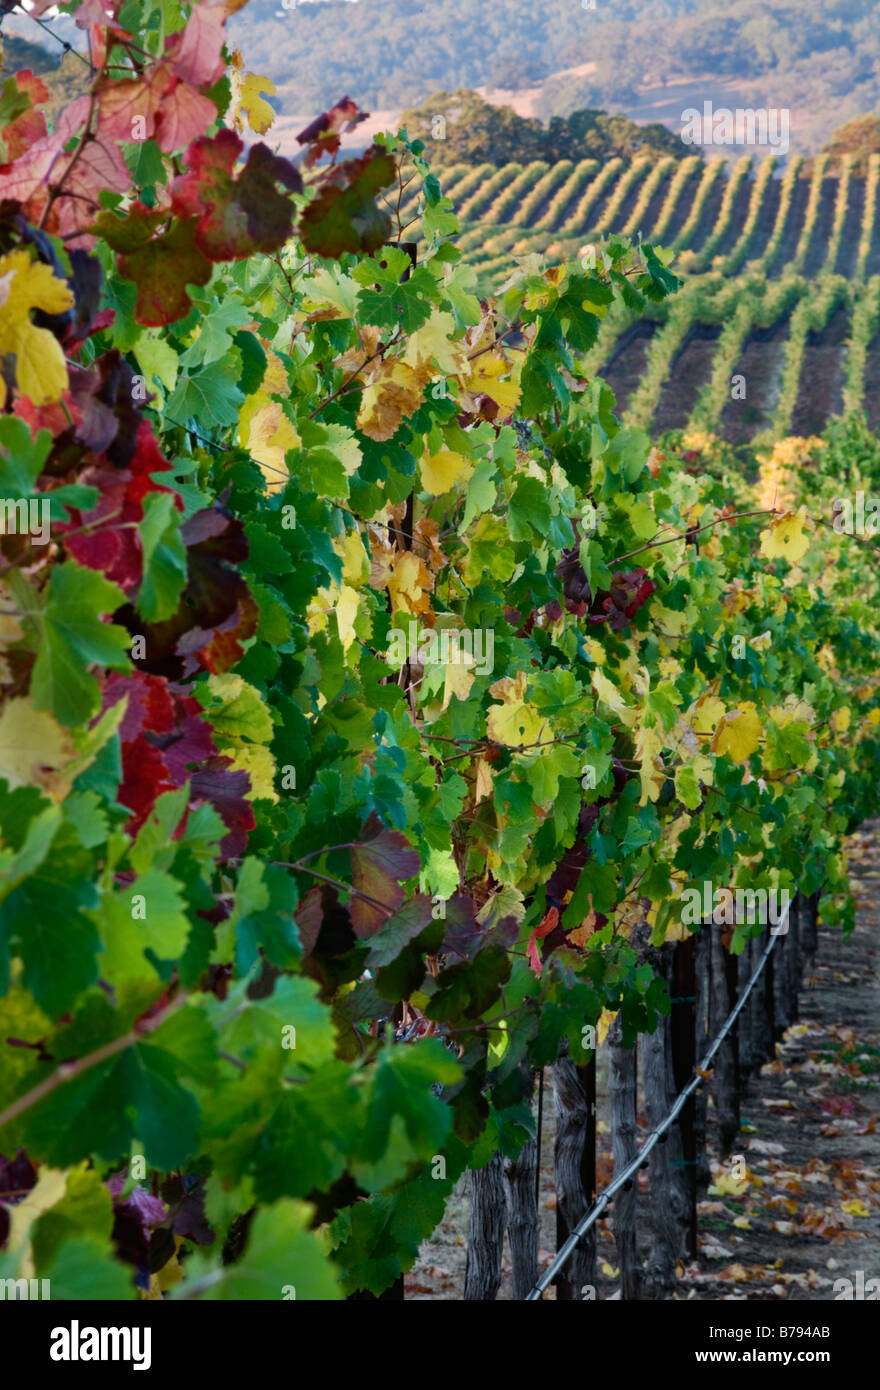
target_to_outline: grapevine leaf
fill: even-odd
[[[84,723],[98,708],[99,690],[97,682],[86,670],[87,664],[94,663],[117,670],[128,670],[128,635],[122,627],[101,621],[101,614],[111,613],[125,600],[121,590],[98,574],[71,561],[52,569],[46,606],[33,620],[41,633],[30,694],[37,708],[50,710],[62,725],[71,726]]]

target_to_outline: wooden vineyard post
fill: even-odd
[[[789,929],[779,936],[771,957],[773,965],[773,987],[772,998],[774,1039],[778,1040],[795,1018],[795,1009],[791,996],[791,975],[790,954],[791,910],[785,926]]]
[[[645,1279],[645,1296],[649,1299],[663,1299],[670,1295],[675,1286],[677,1262],[684,1252],[690,1219],[687,1190],[683,1178],[683,1158],[681,1130],[675,1124],[665,1134],[664,1139],[652,1149],[649,1160],[649,1171],[653,1235]],[[648,1122],[652,1130],[658,1128],[666,1117],[676,1098],[670,1017],[660,1016],[654,1033],[642,1035],[643,1082]],[[647,950],[647,956],[673,995],[673,950],[669,946]]]
[[[503,1238],[506,1218],[506,1202],[503,1155],[496,1152],[484,1167],[470,1171],[470,1191],[471,1199],[464,1297],[466,1301],[492,1301],[496,1299],[501,1282]]]
[[[773,1042],[767,1011],[767,998],[768,982],[773,979],[768,972],[772,962],[768,962],[758,977],[739,1021],[739,1050],[740,1072],[744,1082],[773,1055]],[[739,959],[739,990],[743,991],[762,957],[770,938],[769,928],[766,924],[762,929],[760,936],[749,939]]]
[[[738,1135],[740,1126],[738,1061],[736,1025],[717,1051],[714,1064],[713,1091],[719,1125],[721,1151],[725,1154],[729,1153]],[[721,928],[712,923],[709,928],[711,980],[710,997],[710,1033],[713,1038],[717,1037],[728,1015],[736,1003],[737,978],[738,968],[736,960],[724,946]]]
[[[821,894],[817,891],[809,895],[799,894],[799,930],[802,961],[802,976],[808,980],[813,970],[818,944],[818,902]]]
[[[799,894],[792,897],[787,919],[788,932],[785,937],[786,958],[788,969],[788,981],[789,1011],[793,1022],[799,1017],[799,998],[801,978],[801,964],[799,938],[800,915],[799,910]]]
[[[509,1211],[508,1236],[511,1248],[513,1300],[523,1300],[538,1280],[538,1210],[536,1180],[539,1158],[537,1138],[530,1138],[525,1144],[516,1159],[505,1159],[505,1173],[508,1189]],[[530,1080],[534,1089],[534,1074]]]
[[[753,1024],[753,1013],[755,1002],[754,991],[750,996],[740,1016],[738,1030],[738,1044],[740,1075],[744,1092],[747,1088],[748,1078],[758,1065],[755,1047]],[[738,994],[741,996],[747,985],[754,968],[753,939],[747,939],[737,960],[738,970]]]
[[[755,987],[756,1002],[754,1015],[755,1035],[754,1045],[759,1066],[774,1056],[774,1041],[772,1025],[772,1002],[773,958],[771,954]],[[761,958],[771,939],[769,926],[765,925],[760,936],[755,943],[755,961]]]
[[[696,958],[694,937],[690,936],[675,945],[673,955],[673,988],[670,1027],[674,1086],[677,1093],[683,1090],[692,1078],[697,1060],[696,1053]],[[697,1253],[697,1183],[696,1097],[692,1095],[685,1104],[677,1122],[680,1132],[682,1155],[680,1162],[683,1186],[687,1196],[688,1214],[685,1249],[688,1256],[693,1259]]]
[[[608,1036],[610,1061],[609,1066],[609,1081],[614,1175],[619,1174],[637,1154],[637,1046],[624,1047],[622,1043],[622,1028],[619,1013],[611,1024]],[[635,1182],[630,1189],[620,1189],[615,1198],[613,1208],[613,1224],[620,1275],[621,1298],[628,1301],[640,1299],[642,1273],[637,1251],[636,1215],[637,1187]]]
[[[765,973],[766,984],[763,993],[763,1001],[765,1001],[765,1019],[766,1035],[769,1040],[769,1047],[767,1047],[767,1061],[771,1061],[776,1052],[776,974],[779,969],[778,943],[767,958]],[[764,948],[770,942],[770,929],[766,926],[760,934],[760,943]]]
[[[587,1065],[578,1065],[566,1051],[553,1066],[553,1081],[556,1127],[554,1162],[556,1198],[557,1249],[566,1240],[593,1200],[596,1184],[595,1161],[595,1052]],[[594,1226],[587,1234],[559,1274],[556,1283],[558,1301],[580,1300],[582,1287],[589,1285],[595,1286],[596,1242]]]
[[[698,929],[694,937],[695,973],[695,1055],[698,1064],[704,1056],[710,1043],[709,1027],[710,1009],[709,928],[704,926]],[[706,1189],[711,1181],[706,1142],[707,1135],[708,1094],[706,1085],[701,1085],[695,1093],[694,1132],[697,1188],[702,1191]]]

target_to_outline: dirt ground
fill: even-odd
[[[709,1144],[714,1183],[699,1205],[699,1258],[679,1266],[678,1299],[723,1300],[830,1300],[844,1292],[834,1282],[847,1277],[856,1290],[871,1278],[880,1279],[880,882],[880,820],[866,824],[847,844],[852,890],[856,903],[856,929],[845,942],[838,931],[821,927],[814,973],[803,982],[799,1018],[776,1048],[776,1058],[755,1075],[743,1100],[741,1142],[736,1146],[747,1170],[719,1163],[711,1101],[709,1112]],[[463,1298],[469,1201],[467,1174],[451,1196],[444,1219],[405,1281],[408,1300]],[[552,1182],[554,1125],[551,1075],[545,1075],[540,1187],[539,1266],[544,1270],[555,1252],[555,1199]],[[607,1062],[600,1047],[598,1074],[598,1183],[600,1191],[612,1177],[607,1090]],[[612,1216],[598,1224],[599,1298],[619,1297]],[[647,1174],[641,1174],[638,1226],[643,1255],[651,1237]],[[500,1299],[511,1299],[510,1257],[506,1239]]]

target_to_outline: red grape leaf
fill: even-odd
[[[220,845],[223,855],[241,854],[246,846],[248,832],[255,824],[251,806],[245,799],[251,787],[247,772],[230,770],[230,759],[218,756],[211,729],[197,701],[162,678],[138,672],[132,676],[112,676],[104,686],[103,711],[125,698],[128,704],[120,728],[123,776],[116,799],[133,813],[126,829],[134,835],[150,814],[160,793],[190,783],[190,809],[205,801],[213,804],[229,832]]]
[[[108,80],[99,89],[99,136],[124,142],[154,138],[163,152],[169,153],[188,144],[213,123],[217,114],[216,105],[188,83],[175,76],[167,63],[159,63],[136,80],[120,82]]]
[[[120,273],[137,284],[136,322],[148,326],[163,326],[184,317],[193,303],[185,287],[188,283],[201,286],[207,283],[212,273],[211,263],[196,245],[197,223],[192,219],[174,222],[157,236],[153,235],[158,226],[167,219],[167,212],[148,209],[138,201],[129,208],[124,220],[105,210],[98,218],[94,228],[119,255],[117,262]]]
[[[143,139],[152,138],[155,131],[155,117],[171,77],[166,68],[153,66],[143,76],[133,80],[121,81],[105,79],[98,88],[98,134],[111,140],[130,142],[137,138],[134,132],[134,122],[142,119],[144,126]]]
[[[165,53],[166,59],[177,76],[196,87],[213,85],[223,74],[226,66],[222,53],[224,38],[223,27],[228,16],[242,7],[246,0],[202,0],[194,5],[184,30],[167,38]]]
[[[298,143],[310,146],[305,158],[305,167],[310,168],[325,154],[336,154],[340,146],[340,134],[353,128],[359,123],[367,118],[368,113],[360,111],[356,103],[346,96],[328,111],[321,114],[299,133],[296,138]]]
[[[247,834],[255,825],[253,808],[245,798],[250,790],[250,778],[246,771],[229,771],[230,758],[216,757],[201,762],[199,768],[191,777],[191,798],[208,801],[213,805],[229,831],[220,844],[221,855],[228,858],[242,856],[247,846]]]
[[[318,940],[324,916],[322,888],[317,885],[308,891],[296,910],[295,919],[304,956],[311,955]]]
[[[45,115],[36,109],[38,104],[49,100],[49,92],[42,80],[29,69],[24,69],[7,78],[5,82],[13,82],[19,91],[30,99],[29,106],[0,130],[0,143],[5,149],[6,159],[9,164],[47,134]]]
[[[201,666],[215,673],[230,669],[243,655],[242,643],[255,634],[259,611],[242,574],[235,568],[248,556],[248,545],[242,524],[218,505],[191,516],[181,527],[181,536],[187,549],[188,577],[177,612],[161,622],[148,623],[129,605],[124,605],[115,617],[133,633],[145,636],[146,652],[140,666],[151,673],[177,680],[193,673]]]
[[[300,219],[299,234],[308,251],[337,260],[344,252],[372,251],[385,244],[390,233],[390,219],[387,213],[379,209],[374,201],[378,192],[396,179],[396,166],[393,156],[373,145],[362,157],[330,167],[325,175],[318,196],[307,206]]]
[[[176,700],[177,710],[177,728],[172,739],[163,741],[163,755],[170,775],[177,785],[183,785],[191,773],[193,764],[196,768],[218,753],[213,740],[213,731],[204,718],[200,706],[192,697],[178,696]]]
[[[94,25],[102,27],[110,27],[120,34],[127,32],[116,23],[116,17],[119,7],[119,0],[80,0],[74,16],[76,25],[82,29],[86,29]]]
[[[354,898],[349,907],[353,928],[359,938],[371,936],[382,926],[391,912],[396,912],[406,897],[399,883],[414,876],[420,869],[419,857],[402,833],[382,827],[375,816],[371,816],[364,830],[370,833],[363,839],[351,850],[352,882],[355,889],[388,908],[387,912],[360,897]]]
[[[104,686],[102,701],[102,714],[121,699],[128,697],[126,711],[119,729],[120,738],[123,744],[133,742],[145,730],[161,733],[169,732],[174,726],[174,707],[167,683],[163,679],[138,672],[131,676],[112,674]]]
[[[64,147],[70,139],[80,133],[88,115],[90,103],[88,95],[74,100],[63,112],[53,133],[34,140],[18,158],[0,172],[0,199],[15,199],[23,205],[24,214],[31,223],[40,223],[50,198],[50,185],[64,189],[54,203],[46,223],[46,230],[74,239],[71,234],[84,229],[98,208],[98,194],[102,191],[125,193],[130,189],[131,178],[120,151],[114,144],[99,137],[87,139],[78,151],[65,152]]]
[[[174,78],[164,97],[156,118],[156,139],[160,149],[168,154],[187,145],[216,120],[217,109],[214,103],[187,82]]]
[[[86,120],[89,108],[89,98],[85,96],[76,99],[61,113],[55,131],[37,140],[10,165],[4,167],[0,175],[0,198],[15,200],[25,205],[25,214],[31,222],[38,223],[48,200],[48,185],[50,171],[57,179],[72,157],[63,153],[64,145],[80,131]]]
[[[116,795],[117,801],[134,813],[126,825],[127,833],[134,835],[149,816],[158,797],[164,792],[175,789],[159,748],[149,742],[140,734],[132,743],[122,743],[123,778]]]
[[[252,146],[247,161],[237,180],[233,175],[234,165],[243,148],[241,139],[232,131],[224,130],[213,137],[204,136],[192,142],[186,154],[188,172],[178,177],[171,186],[172,208],[179,215],[199,219],[196,244],[204,255],[215,261],[244,258],[259,250],[270,252],[284,243],[292,233],[294,208],[289,198],[276,190],[278,181],[289,190],[301,191],[301,177],[289,160],[273,155],[265,144]]]
[[[136,446],[127,468],[103,466],[99,463],[82,471],[77,481],[98,488],[99,496],[96,506],[87,513],[71,507],[71,521],[56,528],[64,538],[67,550],[82,565],[101,571],[128,594],[142,580],[143,554],[135,524],[143,519],[143,500],[149,492],[174,492],[152,478],[152,474],[170,468],[160,451],[150,423],[138,417]],[[114,438],[120,422],[109,406],[84,392],[78,399],[88,402],[83,409],[84,420],[92,419],[92,430],[101,429],[105,449]],[[71,377],[76,388],[82,381],[91,391],[102,386],[101,378],[92,370],[71,369]],[[182,501],[173,493],[178,510],[182,510]],[[106,354],[101,363],[119,354]],[[81,425],[77,432],[81,439],[85,429]]]

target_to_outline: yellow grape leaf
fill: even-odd
[[[467,667],[474,664],[474,659],[462,651],[461,658],[458,662],[451,662],[443,665],[444,679],[443,700],[440,710],[444,710],[449,706],[453,693],[459,700],[466,700],[469,695],[475,676]]]
[[[865,1218],[870,1217],[870,1211],[864,1202],[860,1199],[851,1199],[841,1204],[841,1210],[846,1214],[854,1217]]]
[[[448,492],[457,481],[466,474],[473,471],[469,460],[464,456],[454,451],[443,449],[430,456],[424,455],[421,461],[421,478],[423,490],[429,492],[435,496],[440,496]]]
[[[508,676],[497,679],[489,688],[489,693],[501,700],[508,701],[525,700],[527,688],[527,674],[520,670],[514,677]]]
[[[232,769],[248,773],[251,785],[250,796],[254,799],[265,799],[276,802],[280,799],[275,789],[276,763],[269,749],[260,744],[244,744],[220,750],[222,755],[232,759]]]
[[[606,658],[605,650],[600,642],[594,638],[584,638],[584,645],[591,660],[597,664],[603,664]]]
[[[525,672],[519,672],[516,677],[503,677],[489,687],[490,694],[504,703],[497,705],[492,705],[487,712],[487,730],[491,741],[514,747],[523,747],[545,741],[546,722],[525,699],[527,680]]]
[[[411,551],[397,553],[394,559],[393,569],[387,583],[387,588],[391,599],[392,613],[403,611],[413,614],[420,614],[430,610],[430,602],[428,596],[433,584],[432,578],[423,561]]]
[[[349,648],[355,640],[355,633],[354,624],[358,612],[359,600],[357,591],[348,584],[343,583],[334,603],[340,640],[345,650]]]
[[[0,322],[0,357],[15,355],[15,379],[19,391],[37,406],[60,400],[69,383],[63,349],[54,334],[47,329],[36,327],[30,320],[31,309],[39,309],[51,314],[60,314],[74,305],[74,295],[66,284],[55,276],[49,266],[41,262],[32,262],[26,250],[15,250],[0,259],[0,282],[6,284],[6,297]],[[6,404],[6,385],[0,377],[0,409]]]
[[[343,559],[343,580],[357,588],[367,581],[370,570],[370,563],[359,530],[346,531],[344,538],[335,538],[333,542],[334,551]]]
[[[829,719],[829,723],[833,732],[838,733],[842,733],[849,729],[851,721],[851,712],[849,706],[844,706],[833,711]]]
[[[816,715],[814,709],[804,700],[793,694],[786,696],[784,704],[771,707],[768,712],[770,718],[780,727],[785,727],[794,723],[799,723],[809,726],[815,722]]]
[[[259,390],[267,395],[276,394],[287,394],[290,389],[287,370],[280,356],[271,349],[266,341],[261,339],[261,342],[267,357],[267,367]]]
[[[476,770],[475,794],[474,799],[476,805],[483,797],[492,797],[494,786],[493,777],[490,765],[485,758],[481,757],[477,759]]]
[[[494,742],[513,747],[526,747],[546,741],[543,736],[547,726],[534,708],[519,701],[491,706],[487,713],[487,730],[489,738]]]
[[[836,659],[832,649],[827,643],[820,648],[816,654],[817,661],[827,673],[832,674],[836,669]]]
[[[708,1190],[709,1195],[718,1195],[741,1196],[746,1192],[750,1184],[751,1176],[747,1171],[743,1178],[734,1178],[730,1173],[724,1172],[717,1175]]]
[[[809,548],[809,541],[804,532],[806,513],[803,508],[797,513],[787,513],[780,518],[771,522],[770,526],[761,533],[761,554],[769,559],[783,558],[794,564],[799,562],[806,554]]]
[[[867,717],[867,722],[872,725],[875,726],[880,723],[880,708],[875,707],[868,712]]]
[[[657,622],[663,633],[675,637],[679,637],[684,633],[689,622],[689,614],[687,608],[680,611],[668,609],[658,602],[653,604],[650,611],[652,619]]]
[[[284,413],[279,403],[270,401],[258,407],[251,415],[246,425],[247,435],[241,439],[243,446],[258,463],[266,479],[267,492],[281,491],[286,487],[289,476],[285,455],[288,450],[300,447],[301,441],[297,431]]]
[[[303,308],[324,311],[327,318],[354,318],[357,301],[358,286],[335,263],[316,268],[311,275],[302,281],[304,294]],[[364,364],[365,360],[375,351],[381,339],[381,329],[371,325],[361,325],[359,329],[359,339],[361,346],[354,350],[358,359],[347,366],[337,357],[333,363],[343,367],[347,374]],[[332,308],[332,312],[326,312],[328,303]]]
[[[301,440],[294,426],[284,413],[280,403],[271,399],[274,394],[288,394],[290,388],[286,368],[278,355],[264,341],[263,345],[267,358],[267,368],[260,388],[245,401],[239,413],[239,441],[258,463],[266,478],[268,492],[283,490],[287,483],[289,472],[284,456],[288,450],[301,447]]]
[[[603,1045],[606,1039],[610,1027],[616,1016],[616,1011],[610,1011],[603,1007],[597,1025],[597,1041],[599,1045]]]
[[[241,131],[243,127],[241,112],[245,113],[251,129],[258,134],[266,134],[275,119],[275,112],[269,103],[263,100],[262,93],[275,94],[277,89],[269,77],[248,73],[243,76],[234,69],[231,75],[232,99],[232,120],[236,129]]]
[[[656,802],[662,790],[665,779],[665,770],[658,759],[664,742],[656,729],[642,727],[638,731],[635,744],[635,753],[640,765],[641,796],[639,806],[646,806],[649,801]]]
[[[344,649],[347,650],[355,640],[354,623],[358,610],[358,592],[344,582],[340,589],[333,580],[327,587],[321,588],[307,606],[306,615],[310,635],[327,630],[329,614],[335,613],[338,633]]]
[[[69,735],[48,712],[37,711],[26,697],[17,697],[7,701],[0,714],[0,777],[8,781],[10,791],[22,785],[34,785],[56,802],[62,801],[70,789],[72,776],[65,776],[63,769],[73,759],[74,749]]]
[[[477,922],[492,929],[502,918],[512,916],[519,924],[524,919],[526,911],[523,893],[510,883],[503,883],[486,901],[476,915]]]
[[[619,691],[603,672],[597,668],[592,671],[591,676],[592,685],[598,699],[608,706],[621,720],[627,727],[632,727],[638,715],[638,711],[627,705]]]
[[[376,590],[381,590],[386,588],[393,573],[395,554],[393,547],[387,542],[387,532],[383,531],[377,536],[373,530],[370,534],[370,549],[371,553],[369,581],[370,587]],[[384,520],[389,514],[388,508],[383,512],[378,514]]]
[[[393,436],[404,417],[412,415],[421,403],[425,381],[424,373],[415,371],[408,363],[399,360],[381,361],[364,390],[356,422],[358,427],[370,438],[378,442],[384,442]]]
[[[678,799],[691,810],[696,810],[703,796],[700,784],[711,787],[714,776],[714,760],[705,754],[696,754],[690,761],[682,764],[675,772],[675,789]]]
[[[29,1239],[32,1225],[40,1216],[58,1203],[65,1195],[69,1170],[52,1169],[41,1165],[36,1185],[18,1202],[8,1208],[9,1228],[7,1251],[23,1255],[19,1268],[19,1277],[34,1277],[33,1259],[30,1248]]]
[[[755,706],[752,702],[745,702],[739,707],[729,710],[718,725],[711,746],[713,752],[720,756],[726,753],[736,762],[745,762],[758,747],[762,730],[761,722]]]
[[[698,699],[692,709],[692,727],[697,734],[709,734],[714,732],[718,723],[725,714],[724,702],[715,695],[707,693]]]
[[[452,341],[456,325],[451,313],[435,310],[423,326],[410,335],[402,360],[411,367],[426,370],[433,362],[444,376],[466,378],[468,371],[467,346],[462,340]]]
[[[751,1229],[751,1223],[747,1217],[743,1216],[737,1216],[733,1222],[733,1226],[738,1229],[748,1230]]]
[[[508,413],[514,409],[520,399],[520,387],[514,380],[500,381],[499,378],[511,371],[511,365],[498,353],[484,353],[475,358],[468,380],[468,389],[475,394],[486,394],[504,411]]]
[[[268,744],[273,736],[274,727],[269,708],[258,690],[237,674],[229,672],[210,675],[206,685],[214,702],[210,706],[210,721],[218,736],[229,738],[239,745],[245,740]]]

